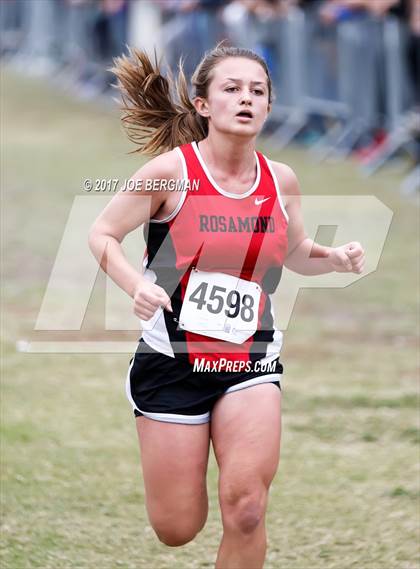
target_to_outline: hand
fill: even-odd
[[[154,284],[149,281],[142,279],[136,286],[133,297],[134,301],[134,313],[140,318],[145,321],[147,321],[151,319],[159,307],[163,307],[171,312],[173,312],[169,296],[162,287]]]
[[[363,247],[357,242],[351,242],[343,246],[331,249],[328,257],[331,263],[333,270],[337,272],[353,272],[359,274],[363,272],[365,259]]]

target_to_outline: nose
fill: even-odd
[[[242,104],[251,104],[252,102],[251,94],[249,90],[246,88],[245,88],[241,91],[241,95],[240,102]]]

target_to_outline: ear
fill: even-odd
[[[199,114],[203,117],[208,118],[209,116],[209,112],[208,105],[206,99],[205,99],[201,97],[196,97],[193,102],[195,108],[198,114]]]

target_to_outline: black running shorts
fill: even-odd
[[[177,358],[170,357],[154,350],[141,340],[136,353],[130,361],[126,384],[126,393],[135,415],[166,422],[189,424],[201,424],[210,421],[210,415],[213,407],[219,398],[225,394],[263,383],[274,383],[281,390],[280,377],[283,371],[283,365],[276,359],[268,362],[261,362],[244,371],[197,371],[190,362]]]

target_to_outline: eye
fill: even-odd
[[[264,95],[264,91],[260,89],[255,89],[254,92],[258,95]]]
[[[233,92],[233,91],[238,89],[238,87],[234,86],[230,86],[232,87],[228,87],[224,90],[227,92]]]

